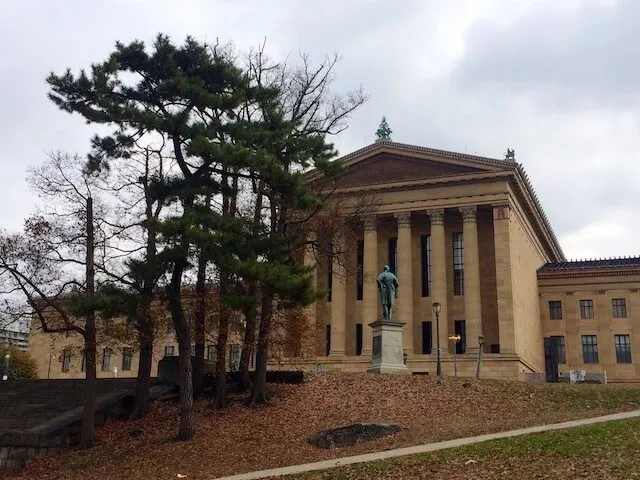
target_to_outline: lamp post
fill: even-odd
[[[456,335],[450,336],[447,338],[453,342],[454,350],[453,348],[454,369],[454,377],[457,377],[457,366],[456,355],[457,347],[456,349],[457,344],[461,339],[461,335],[457,334]]]
[[[2,379],[3,381],[7,381],[8,379],[10,367],[10,361],[11,357],[10,353],[6,353],[4,357],[4,371]]]
[[[441,306],[439,302],[434,302],[432,306],[434,313],[436,317],[436,337],[437,343],[436,348],[437,352],[437,377],[441,377],[442,373],[441,366],[440,341],[439,328],[439,315],[441,310]]]
[[[483,346],[485,341],[485,337],[481,334],[478,338],[479,347],[478,351],[477,364],[476,375],[476,379],[479,379],[480,373],[480,369],[481,361]]]

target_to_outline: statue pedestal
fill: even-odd
[[[371,364],[367,371],[378,373],[411,374],[404,362],[402,329],[405,323],[401,322],[384,320],[378,320],[368,325],[373,329],[373,346],[372,351]]]

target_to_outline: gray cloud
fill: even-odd
[[[640,49],[637,43],[637,36],[640,29],[640,3],[633,0],[622,0],[603,3],[583,2],[580,7],[570,6],[565,2],[539,2],[515,22],[502,26],[494,22],[482,22],[469,29],[465,39],[467,47],[464,58],[450,78],[461,89],[490,89],[494,95],[503,92],[529,94],[550,109],[609,108],[626,108],[640,104],[637,80],[640,74]]]
[[[151,40],[157,32],[166,32],[179,42],[188,34],[210,42],[231,40],[240,48],[252,47],[267,37],[267,50],[273,58],[295,57],[299,51],[309,52],[317,62],[327,53],[338,52],[344,57],[336,72],[335,90],[344,91],[363,84],[372,99],[353,116],[350,128],[334,140],[343,154],[371,143],[383,112],[388,117],[395,141],[498,157],[509,147],[516,149],[569,256],[588,251],[598,255],[623,255],[635,246],[630,239],[640,236],[640,224],[630,202],[640,200],[640,191],[634,184],[640,170],[635,161],[638,118],[627,110],[636,101],[638,90],[634,83],[638,54],[631,41],[624,41],[640,21],[640,7],[633,2],[579,9],[536,4],[519,18],[503,20],[503,27],[472,18],[471,8],[511,8],[511,0],[462,0],[413,2],[329,1],[315,3],[285,0],[267,2],[194,0],[182,2],[178,8],[173,0],[114,0],[103,2],[32,0],[0,3],[0,42],[7,46],[0,61],[0,129],[3,133],[3,155],[0,159],[0,202],[11,207],[3,209],[0,226],[17,229],[35,202],[24,182],[27,166],[41,163],[46,151],[59,149],[84,155],[94,128],[56,109],[46,98],[45,76],[52,70],[62,72],[67,66],[78,69],[105,58],[116,40]],[[597,225],[612,225],[626,238],[612,239],[601,233]],[[455,45],[465,45],[462,56]]]

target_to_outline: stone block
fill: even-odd
[[[373,329],[372,340],[373,338],[373,344],[371,360],[371,364],[368,371],[378,373],[411,374],[404,361],[402,328],[403,330],[404,322],[390,321],[383,321],[379,320],[368,325]]]

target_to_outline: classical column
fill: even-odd
[[[375,214],[364,218],[364,240],[363,263],[363,310],[362,327],[363,331],[362,348],[362,355],[371,355],[372,347],[372,330],[368,324],[378,320],[378,308],[379,298],[376,280],[378,272],[377,260],[378,256],[377,222]]]
[[[316,353],[316,345],[315,341],[317,332],[317,301],[315,301],[305,309],[308,323],[308,333],[304,334],[301,340],[301,353],[308,353],[315,357]],[[308,236],[303,258],[304,266],[310,268],[315,268],[311,274],[311,285],[314,291],[317,290],[318,281],[317,274],[318,276],[317,265],[313,245],[316,240],[316,236],[315,232],[311,232]]]
[[[509,204],[495,205],[493,211],[495,258],[497,293],[498,321],[500,353],[515,353],[515,338],[513,284],[511,260],[511,250],[510,227],[512,212]]]
[[[341,235],[337,235],[333,241],[332,278],[331,305],[331,323],[330,356],[345,356],[346,311],[346,282],[345,255],[345,238]]]
[[[441,308],[439,316],[440,345],[441,353],[448,352],[448,318],[449,320],[447,304],[448,295],[447,282],[446,244],[444,218],[444,209],[431,210],[426,213],[430,216],[431,231],[431,261],[432,283],[431,302],[440,302]],[[437,329],[435,315],[432,314],[432,336],[433,340],[432,345],[432,351],[435,356],[437,344],[437,339],[436,335]]]
[[[477,206],[468,206],[459,208],[462,215],[463,223],[463,254],[464,276],[464,295],[466,330],[466,346],[468,351],[478,346],[478,336],[482,335],[481,297],[480,286],[479,255],[477,221]]]
[[[411,216],[411,212],[395,213],[398,227],[397,241],[398,259],[396,267],[399,285],[397,302],[398,308],[393,313],[393,319],[405,323],[403,330],[403,335],[404,353],[413,354],[413,312],[412,257]]]

